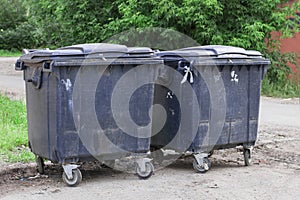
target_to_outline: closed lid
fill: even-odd
[[[26,62],[41,62],[47,60],[53,60],[73,58],[102,58],[100,59],[108,58],[129,57],[136,58],[153,57],[153,50],[149,48],[145,47],[128,47],[124,45],[104,43],[91,43],[87,44],[81,44],[63,47],[55,50],[43,49],[45,50],[24,50],[25,54],[19,59]]]
[[[124,45],[113,44],[105,43],[90,43],[88,44],[81,44],[64,47],[55,50],[55,52],[66,52],[64,53],[73,52],[79,52],[82,54],[100,53],[110,53],[108,52],[126,53],[128,52],[128,48]]]
[[[151,48],[145,47],[128,47],[128,53],[133,54],[137,53],[137,54],[141,53],[145,54],[146,53],[153,53],[153,50]]]
[[[231,57],[229,58],[237,57],[235,58],[246,57],[262,57],[262,55],[260,52],[251,50],[246,50],[242,48],[238,47],[227,46],[219,45],[207,45],[205,46],[199,46],[184,48],[172,51],[166,51],[157,53],[158,56],[173,56],[194,57],[208,57],[206,56],[213,57],[211,56],[216,57],[222,58],[227,57],[225,58]]]

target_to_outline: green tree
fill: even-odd
[[[1,7],[0,12],[0,30],[5,31],[3,30],[9,29],[13,29],[17,26],[26,21],[26,10],[23,5],[23,1],[21,0],[0,0]]]
[[[32,34],[35,29],[35,27],[27,22],[28,18],[28,11],[25,5],[26,2],[19,0],[0,0],[1,7],[0,12],[0,49],[11,50],[18,50],[29,47],[34,46],[36,42]]]
[[[81,43],[100,42],[106,37],[102,33],[102,26],[107,23],[109,19],[116,16],[118,13],[117,7],[115,1],[97,0],[77,0],[67,1],[59,0],[55,1],[47,0],[28,0],[30,5],[29,8],[30,17],[29,21],[37,26],[37,35],[40,39],[41,46],[62,46]]]
[[[291,36],[299,30],[299,15],[295,14],[300,11],[300,0],[295,0],[291,7],[286,5],[289,0],[203,0],[114,0],[110,1],[104,0],[25,0],[26,8],[22,5],[21,0],[0,0],[5,9],[0,11],[0,22],[7,25],[9,20],[14,20],[13,26],[0,33],[0,48],[19,48],[48,47],[53,48],[73,44],[95,42],[100,42],[117,34],[135,28],[139,31],[139,28],[159,27],[173,29],[189,36],[202,45],[216,44],[237,46],[260,51],[271,59],[273,64],[267,76],[268,81],[272,84],[280,82],[285,84],[290,72],[286,63],[293,60],[293,56],[281,54],[278,50],[278,40],[270,35],[274,31],[280,31],[283,37]],[[138,44],[148,45],[146,36],[141,33],[135,37],[124,36],[117,42],[126,43],[134,41]],[[14,10],[15,12],[9,13],[5,11]],[[167,42],[160,46],[168,46]]]

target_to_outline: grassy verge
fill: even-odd
[[[1,160],[8,162],[28,162],[34,160],[34,156],[28,148],[27,122],[26,115],[26,110],[25,103],[21,101],[14,101],[0,94],[0,154]]]
[[[268,80],[270,79],[266,78],[265,78],[262,83],[262,95],[271,97],[288,98],[300,97],[300,86],[294,81],[287,80],[286,82],[279,84],[280,83],[275,84]]]
[[[0,50],[0,57],[18,57],[22,55],[22,53],[18,51],[12,51],[4,50]]]

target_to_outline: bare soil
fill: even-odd
[[[163,191],[172,195],[176,192],[175,199],[196,199],[198,190],[207,195],[207,199],[225,199],[230,198],[237,199],[243,196],[247,199],[298,199],[300,193],[299,189],[300,183],[300,155],[299,150],[300,142],[300,128],[292,128],[262,125],[259,132],[259,138],[255,147],[252,152],[252,166],[245,167],[241,148],[235,148],[216,151],[210,159],[212,162],[212,169],[205,174],[195,173],[192,168],[192,158],[189,157],[180,159],[163,169],[156,171],[154,175],[146,181],[140,180],[134,175],[102,167],[94,163],[88,163],[80,167],[83,175],[83,181],[77,188],[84,187],[87,191],[87,196],[96,191],[95,186],[101,187],[107,184],[112,186],[103,188],[103,194],[100,192],[104,199],[115,199],[120,192],[128,191],[127,195],[135,195],[130,199],[140,199],[142,196],[133,192],[141,189],[149,190],[149,184],[152,184],[153,193],[148,191],[149,199],[156,196],[155,192],[168,185]],[[48,199],[52,199],[53,194],[60,193],[58,196],[72,194],[62,181],[61,175],[63,170],[61,166],[46,162],[46,175],[39,175],[36,170],[36,163],[25,164],[19,163],[10,165],[2,166],[0,172],[0,197],[11,199],[25,195],[26,199],[37,198],[44,195]],[[158,198],[167,199],[169,197],[163,195]]]

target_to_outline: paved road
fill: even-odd
[[[261,124],[272,125],[272,124],[276,125],[280,125],[296,127],[300,127],[300,104],[299,99],[297,100],[293,100],[292,102],[288,102],[292,100],[282,100],[263,97],[261,97],[260,114],[260,122]]]

